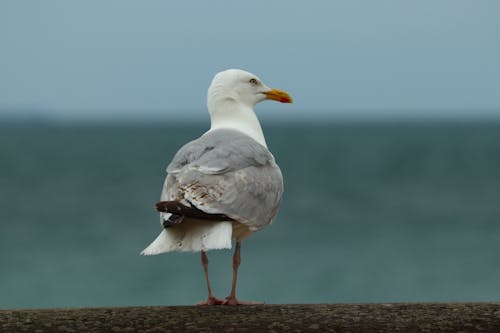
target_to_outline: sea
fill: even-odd
[[[267,142],[282,170],[285,190],[280,210],[273,224],[244,241],[237,292],[239,299],[281,303],[457,302],[500,301],[500,122],[329,122],[325,123],[297,122],[283,125],[277,123],[263,124]],[[110,125],[102,124],[52,124],[24,123],[0,124],[0,309],[26,308],[161,305],[191,305],[206,298],[206,288],[199,253],[175,253],[146,257],[138,255],[162,230],[153,205],[158,201],[167,165],[175,153],[185,143],[206,131],[206,124],[171,123]],[[216,297],[224,298],[229,292],[232,275],[232,250],[209,251],[209,271]]]

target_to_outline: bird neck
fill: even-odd
[[[259,121],[255,113],[251,107],[237,103],[224,103],[223,107],[217,108],[217,111],[209,110],[211,122],[211,126],[210,131],[223,128],[237,130],[249,136],[262,145],[267,147],[263,132]]]

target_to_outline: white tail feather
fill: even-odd
[[[141,253],[141,255],[155,255],[167,252],[179,251],[180,252],[194,252],[204,250],[231,248],[232,226],[232,222],[211,222],[195,220],[185,221],[180,224],[163,230],[157,238],[145,249]]]

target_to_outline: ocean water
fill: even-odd
[[[238,292],[240,299],[261,300],[271,303],[460,301],[500,301],[500,124],[430,124],[394,123],[390,124],[299,124],[283,126],[268,125],[264,128],[268,143],[282,169],[285,181],[285,191],[279,215],[273,225],[255,234],[243,243]],[[29,125],[0,127],[0,308],[193,304],[205,297],[206,292],[199,254],[169,254],[142,258],[138,253],[155,238],[161,229],[153,205],[158,200],[166,166],[175,152],[184,143],[204,132],[204,125],[162,125],[154,126],[61,126]],[[231,251],[209,251],[211,280],[217,297],[227,296],[231,281]]]

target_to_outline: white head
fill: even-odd
[[[263,83],[256,75],[239,69],[230,69],[217,73],[213,79],[208,91],[207,102],[208,109],[210,113],[223,109],[225,104],[240,104],[253,109],[257,103],[267,99],[275,100],[284,103],[292,103],[292,98],[286,92],[270,88]]]
[[[253,110],[255,104],[267,99],[274,100],[284,103],[291,103],[292,99],[288,93],[277,89],[272,89],[267,86],[254,74],[238,69],[229,69],[216,74],[208,90],[207,105],[211,120],[211,130],[222,128],[230,128],[238,130],[250,136],[260,143],[266,145],[260,124]]]

